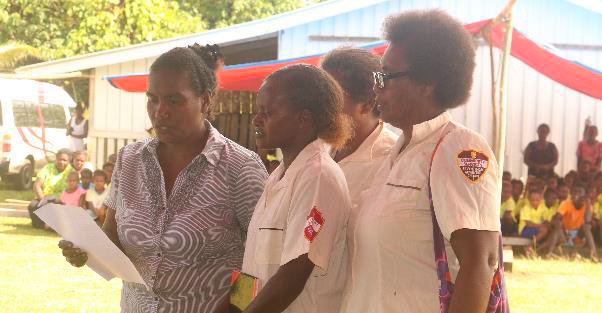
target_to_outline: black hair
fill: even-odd
[[[373,105],[373,112],[375,116],[381,115],[375,102],[376,96],[374,90],[374,83],[373,72],[380,71],[380,58],[369,51],[365,49],[349,47],[339,47],[329,52],[324,58],[320,67],[333,76],[344,92],[353,102],[360,103],[367,103]]]
[[[537,129],[539,130],[540,128],[545,127],[548,131],[549,132],[550,132],[550,128],[548,124],[544,123],[543,123],[539,125]]]
[[[93,172],[89,169],[85,168],[80,171],[80,176],[84,176],[85,175],[91,177],[93,177]]]
[[[268,76],[265,80],[264,86],[281,96],[288,105],[295,110],[307,109],[311,112],[316,128],[317,136],[335,148],[341,147],[349,138],[351,131],[350,120],[343,114],[343,94],[341,88],[327,72],[315,66],[306,64],[294,64],[282,68]]]
[[[105,182],[108,180],[108,177],[105,171],[101,170],[95,170],[93,174],[93,178],[94,177],[102,176],[104,178]]]
[[[62,148],[57,151],[56,155],[57,159],[59,155],[64,154],[68,156],[69,160],[71,160],[71,156],[72,154],[71,150],[66,148]]]
[[[196,43],[187,47],[176,47],[160,55],[153,63],[150,68],[151,72],[161,69],[170,69],[187,73],[191,84],[191,87],[199,97],[209,91],[213,95],[217,90],[217,86],[216,71],[223,60],[223,56],[218,45],[208,45],[202,46]]]
[[[463,104],[468,100],[473,80],[473,74],[475,66],[475,49],[470,33],[464,28],[462,23],[443,11],[438,9],[418,10],[404,12],[387,17],[383,25],[385,38],[390,41],[392,45],[400,45],[403,49],[405,59],[408,65],[409,77],[419,82],[430,84],[434,87],[433,94],[435,101],[441,109],[450,109]]]

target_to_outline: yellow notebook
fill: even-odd
[[[237,312],[237,308],[240,312],[246,309],[255,297],[257,292],[257,278],[241,272],[239,271],[232,271],[232,288],[230,296],[231,312]]]

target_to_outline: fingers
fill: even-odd
[[[70,264],[76,267],[80,267],[84,265],[87,260],[87,256],[86,252],[78,248],[74,247],[72,242],[65,240],[61,240],[58,245],[62,250],[62,253]]]
[[[72,248],[73,246],[73,245],[70,241],[64,240],[60,240],[58,246],[62,249]]]

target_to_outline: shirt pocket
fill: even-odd
[[[256,240],[255,252],[256,264],[280,264],[280,262],[283,250],[284,232],[284,226],[277,224],[264,224],[259,227]]]
[[[378,215],[392,216],[404,215],[421,209],[418,204],[420,197],[426,195],[426,191],[424,187],[424,181],[419,180],[395,177],[389,177],[386,181],[378,201],[378,206],[382,209],[378,210]]]

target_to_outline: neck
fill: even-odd
[[[157,149],[160,155],[168,156],[168,159],[191,159],[195,157],[202,152],[208,139],[209,134],[209,130],[203,126],[200,130],[193,135],[186,139],[178,142],[160,142],[160,143]]]
[[[370,118],[362,123],[355,123],[353,137],[348,141],[344,147],[337,151],[335,157],[335,161],[337,162],[354,153],[361,145],[372,133],[379,125],[379,120],[375,118],[374,119]]]
[[[538,141],[540,143],[545,143],[546,141],[546,139],[545,138],[541,139],[543,138],[539,138]]]
[[[98,193],[102,193],[104,190],[105,189],[104,186],[99,186],[95,185],[95,189]]]
[[[399,128],[403,131],[404,139],[404,143],[401,150],[403,151],[411,141],[413,133],[413,128],[414,126],[425,122],[433,119],[446,111],[440,109],[433,105],[432,105],[430,110],[426,109],[420,116],[413,121],[409,121],[406,125],[400,125]]]
[[[309,139],[302,140],[299,144],[295,144],[285,147],[281,147],[283,158],[282,162],[284,167],[286,171],[301,151],[308,145],[312,142],[318,138],[307,138]]]

